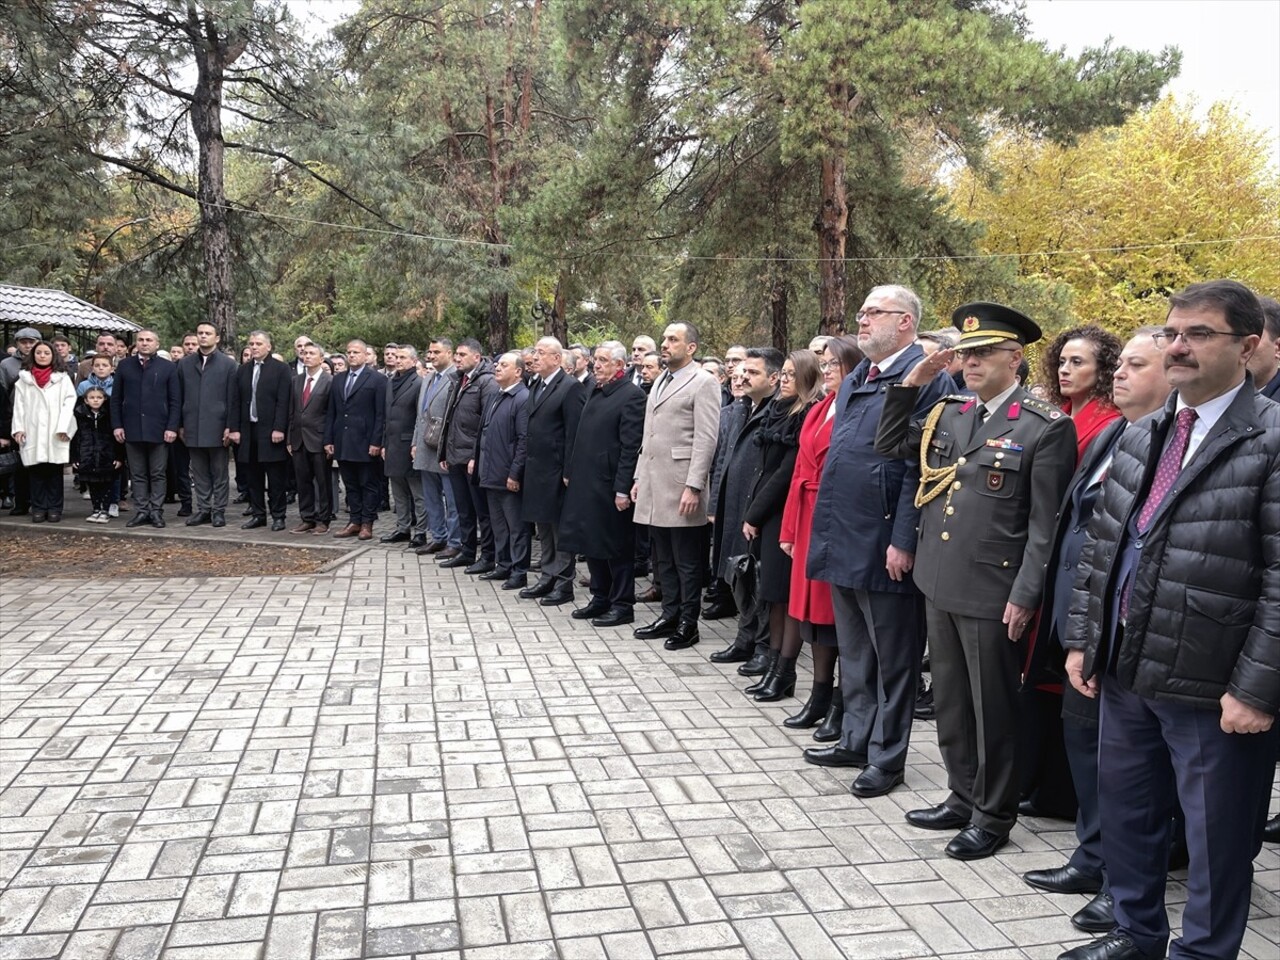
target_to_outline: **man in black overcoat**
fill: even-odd
[[[381,479],[374,463],[381,457],[381,445],[385,427],[386,397],[386,378],[369,363],[367,344],[357,339],[347,344],[347,370],[335,376],[332,383],[325,437],[325,452],[338,462],[347,496],[349,523],[334,536],[344,538],[356,536],[362,540],[372,539],[372,531],[381,497]]]
[[[644,392],[625,376],[627,351],[619,341],[609,341],[596,348],[593,362],[595,385],[587,398],[566,457],[566,494],[560,520],[560,548],[572,554],[585,554],[590,575],[591,602],[571,613],[575,619],[590,619],[595,626],[615,626],[633,622],[635,597],[634,538],[630,492],[643,433],[646,401]]]
[[[247,481],[251,515],[242,525],[245,530],[266,526],[269,505],[272,531],[285,529],[286,497],[286,473],[288,468],[287,435],[291,404],[291,378],[289,366],[271,356],[272,342],[266,331],[256,330],[247,338],[251,360],[239,368],[231,382],[228,417],[229,440],[236,445],[237,470],[244,471]]]

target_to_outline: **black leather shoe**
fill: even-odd
[[[1008,842],[1008,836],[996,834],[974,825],[968,825],[948,844],[943,851],[951,858],[965,861],[983,859],[993,855]]]
[[[467,567],[475,562],[461,553],[438,563],[440,567],[445,568]]]
[[[409,542],[411,538],[410,534],[406,531],[395,531],[395,532],[381,536],[379,541],[387,544]]]
[[[1266,822],[1263,831],[1263,840],[1269,843],[1280,844],[1280,815]]]
[[[139,512],[129,519],[125,525],[130,528],[140,526],[150,522],[150,515],[143,512]]]
[[[192,527],[210,523],[211,521],[211,514],[202,512],[192,516],[186,520],[186,526]]]
[[[213,512],[210,522],[213,527],[218,528],[225,527],[226,522],[225,515],[221,512]]]
[[[176,516],[181,518],[190,517],[192,514],[192,508],[188,505],[184,505],[177,511]]]
[[[920,720],[936,720],[936,709],[934,693],[932,687],[925,688],[921,679],[915,702],[913,706],[913,718]]]
[[[477,577],[478,580],[485,581],[505,581],[510,575],[510,571],[494,567],[494,569],[482,574]]]
[[[166,527],[166,522],[163,516],[157,513],[150,516],[150,523],[153,527],[158,529]]]
[[[418,550],[418,549],[426,547],[427,541],[425,535],[415,535],[408,541],[408,549]]]
[[[540,578],[534,585],[521,591],[519,595],[521,599],[537,599],[545,596],[552,592],[555,588],[555,581],[551,578]]]
[[[495,569],[495,563],[481,559],[472,563],[463,569],[465,574],[472,575],[476,575],[486,573]]]
[[[1114,900],[1108,892],[1099,892],[1088,904],[1071,917],[1071,923],[1075,928],[1087,933],[1106,934],[1115,928]]]
[[[702,609],[702,618],[708,620],[716,620],[735,616],[738,612],[734,602],[727,600],[719,600],[710,603]]]
[[[274,518],[271,522],[271,530],[274,532],[279,532],[285,530],[286,526],[285,520],[282,518]]]
[[[611,627],[634,623],[634,613],[632,607],[620,606],[611,608],[600,616],[594,618],[591,622],[594,627]]]
[[[676,631],[664,642],[664,649],[671,651],[686,649],[700,642],[700,636],[698,622],[693,620],[681,620],[678,625]]]
[[[527,585],[527,575],[523,574],[510,576],[502,584],[502,590],[517,590],[524,589]]]
[[[905,781],[903,771],[888,771],[871,764],[855,779],[850,788],[851,794],[863,798],[879,797],[887,794]]]
[[[1067,894],[1096,894],[1102,890],[1102,878],[1081,871],[1069,864],[1055,869],[1034,870],[1023,874],[1024,881],[1032,887],[1052,893]]]
[[[650,623],[635,630],[632,634],[639,639],[653,639],[669,637],[675,633],[678,625],[676,617],[664,617],[660,617]]]
[[[1074,948],[1060,955],[1058,960],[1147,960],[1146,955],[1141,951],[1130,937],[1120,932],[1116,932],[1089,944]]]
[[[743,663],[749,661],[753,654],[753,649],[739,646],[735,643],[724,649],[712,653],[709,658],[712,663]]]
[[[737,673],[742,676],[763,676],[768,672],[771,662],[770,652],[767,648],[755,652],[750,659],[737,668]]]
[[[259,517],[251,517],[250,519],[241,524],[242,528],[247,530],[259,528],[267,525],[265,518]]]
[[[241,515],[248,517],[253,515],[253,509],[251,505],[246,506]]]
[[[607,600],[600,598],[593,597],[585,606],[577,608],[570,614],[572,618],[581,620],[597,618],[605,613],[609,610],[610,606]]]
[[[966,827],[969,822],[969,816],[955,811],[944,804],[940,804],[932,808],[912,810],[907,812],[905,816],[908,823],[921,828],[933,830],[954,830]]]
[[[574,598],[574,593],[572,585],[562,585],[539,599],[539,604],[543,606],[559,606],[571,602]]]
[[[803,751],[803,758],[807,763],[827,767],[849,767],[860,768],[867,765],[867,756],[838,746],[822,748],[808,748]]]

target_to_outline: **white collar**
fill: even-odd
[[[992,415],[1004,406],[1014,392],[1020,388],[1021,384],[1015,379],[1015,382],[1008,388],[989,401],[984,402],[980,398],[976,398],[980,404],[984,406],[988,413],[988,416]]]

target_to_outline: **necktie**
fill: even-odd
[[[1140,532],[1146,531],[1159,506],[1174,484],[1182,468],[1182,463],[1188,447],[1193,426],[1197,416],[1196,411],[1192,408],[1184,408],[1177,416],[1174,436],[1161,457],[1148,494],[1138,518],[1137,527]]]
[[[201,369],[202,371],[206,368],[209,357],[207,354],[201,353]]]
[[[655,399],[660,398],[666,386],[672,378],[670,372],[666,370],[658,381],[655,393]]]
[[[250,412],[250,418],[251,422],[256,422],[258,418],[258,410],[256,397],[261,369],[261,363],[255,361],[252,377]]]
[[[344,396],[344,398],[349,398],[352,391],[358,378],[358,374],[354,371],[349,371]]]
[[[868,371],[867,381],[873,381],[878,378],[880,374],[880,370],[878,366],[873,364]]]
[[[302,403],[304,407],[307,405],[311,394],[314,378],[309,376],[306,380],[302,394]]]

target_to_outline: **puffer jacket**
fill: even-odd
[[[492,362],[487,358],[482,358],[469,376],[466,387],[462,387],[463,376],[459,375],[459,383],[451,394],[440,450],[443,460],[452,465],[465,465],[474,454],[476,441],[480,429],[483,412],[500,389],[494,379]]]
[[[1224,691],[1258,710],[1280,713],[1280,556],[1280,407],[1258,395],[1249,379],[1181,473],[1152,520],[1135,567],[1127,617],[1116,661],[1116,677],[1123,687],[1141,696],[1216,708]],[[1122,536],[1132,511],[1140,509],[1135,493],[1149,487],[1175,416],[1176,395],[1164,409],[1132,425],[1119,441],[1101,498],[1091,520],[1072,599],[1069,627],[1064,646],[1085,651],[1084,676],[1103,672],[1099,644],[1111,633],[1108,626]]]
[[[114,439],[109,405],[105,404],[96,412],[82,400],[75,406],[75,415],[78,427],[71,444],[71,462],[78,464],[78,474],[85,481],[111,480],[115,473],[114,462],[125,462],[125,448]]]

